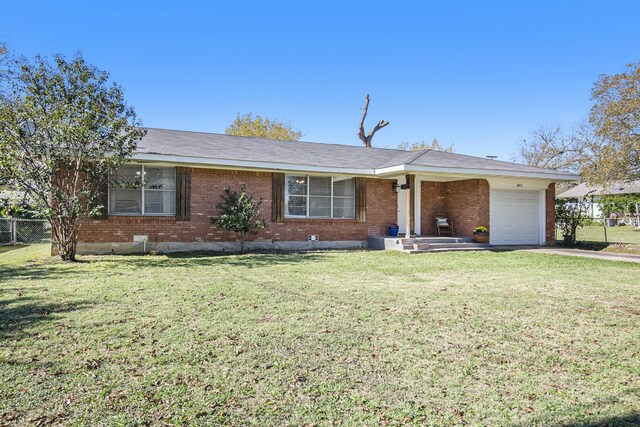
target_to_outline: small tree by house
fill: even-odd
[[[576,237],[577,229],[585,225],[589,219],[588,214],[591,205],[588,202],[584,201],[580,203],[564,201],[556,205],[556,221],[562,233],[564,245],[572,245],[576,243]]]
[[[21,61],[4,87],[4,95],[0,100],[0,175],[4,181],[24,192],[31,202],[31,207],[51,223],[53,245],[62,260],[74,261],[76,256],[77,235],[83,219],[92,216],[105,208],[100,201],[108,176],[131,156],[145,131],[140,128],[134,112],[125,102],[122,88],[109,81],[109,74],[87,64],[80,54],[70,60],[57,54],[52,62],[38,56],[33,62]]]
[[[268,224],[264,219],[260,218],[262,199],[256,201],[253,197],[246,193],[243,187],[239,193],[228,188],[226,188],[221,196],[222,201],[216,206],[220,211],[219,217],[211,217],[212,223],[225,229],[237,233],[240,239],[240,252],[243,253],[246,241],[247,235],[255,235],[262,229],[267,228]]]

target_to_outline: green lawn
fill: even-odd
[[[606,227],[607,238],[607,242],[612,243],[623,243],[640,244],[640,228],[629,226],[618,226],[614,227]],[[576,235],[578,241],[603,242],[605,241],[604,230],[604,226],[586,226],[578,229]],[[558,231],[557,240],[562,240],[562,237]]]
[[[48,247],[33,246],[0,253],[0,424],[141,425],[470,425],[515,426],[640,425],[640,294],[637,264],[520,252],[491,252],[441,253],[410,256],[393,252],[340,252],[276,255],[214,256],[132,256],[86,257],[77,265],[60,264],[46,257]]]

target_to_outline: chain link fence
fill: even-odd
[[[46,243],[51,242],[51,228],[48,220],[36,219],[26,219],[0,218],[0,244],[6,244],[10,245],[21,244]]]
[[[640,244],[640,216],[628,216],[617,218],[588,218],[583,226],[578,228],[576,232],[576,241],[583,243],[629,244]],[[561,242],[563,239],[560,223],[556,223],[556,241]]]

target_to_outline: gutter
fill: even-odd
[[[378,177],[390,176],[408,172],[483,176],[494,176],[528,178],[543,179],[555,181],[578,181],[582,179],[581,175],[567,174],[554,172],[546,173],[511,171],[496,169],[481,169],[421,166],[406,164],[382,168],[349,168],[314,166],[276,162],[261,162],[173,155],[138,153],[132,156],[133,160],[144,162],[151,162],[196,165],[211,167],[266,171],[309,172]],[[418,157],[425,153],[421,153]]]
[[[510,171],[498,169],[453,168],[449,167],[418,166],[414,165],[404,164],[375,170],[376,176],[397,174],[402,172],[429,173],[441,173],[461,175],[478,175],[501,176],[527,178],[544,179],[558,181],[578,181],[582,180],[581,175],[558,173],[554,173],[520,171]]]

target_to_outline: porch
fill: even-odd
[[[491,246],[487,243],[476,243],[472,238],[458,237],[411,237],[407,238],[402,236],[393,237],[389,236],[368,236],[368,248],[375,250],[392,250],[405,252],[411,254],[430,252],[457,251],[464,250],[486,250]]]
[[[473,243],[473,230],[480,225],[489,228],[491,245],[543,245],[553,241],[554,201],[555,194],[554,185],[545,180],[495,176],[466,176],[432,173],[428,174],[411,174],[391,176],[393,180],[393,188],[397,195],[397,221],[400,236],[410,236],[410,239],[381,236],[391,240],[386,241],[373,238],[369,242],[369,248],[420,251],[475,249],[485,248],[489,245]],[[446,217],[450,228],[445,228],[446,234],[440,233],[436,224],[436,217]]]

